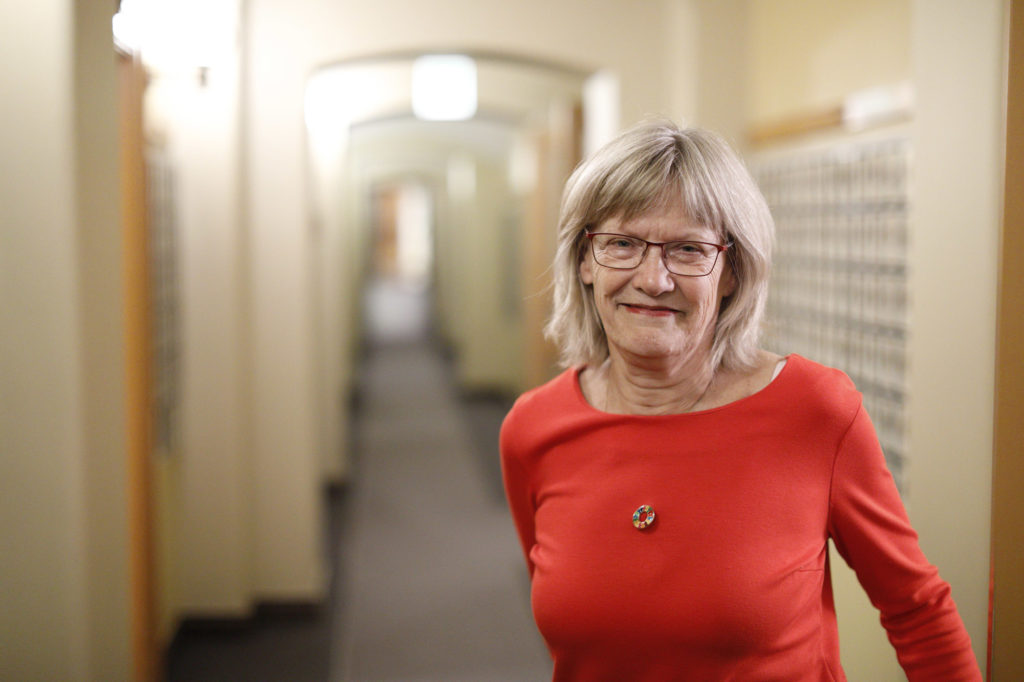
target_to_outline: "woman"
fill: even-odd
[[[506,492],[531,574],[533,614],[554,658],[554,680],[842,680],[826,543],[831,538],[873,600],[910,680],[981,680],[978,668],[948,587],[919,549],[859,395],[846,375],[794,355],[783,359],[756,346],[767,290],[773,224],[763,198],[736,155],[717,136],[664,123],[639,126],[611,142],[573,172],[563,196],[555,269],[555,309],[546,332],[562,348],[565,373],[520,397],[502,425],[501,446]]]

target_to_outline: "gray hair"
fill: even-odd
[[[735,291],[722,301],[712,346],[712,366],[736,369],[754,366],[768,287],[774,226],[767,204],[739,157],[718,135],[701,129],[682,129],[667,120],[641,124],[619,135],[578,166],[567,181],[562,200],[554,265],[554,306],[544,334],[560,348],[562,365],[599,364],[609,355],[607,341],[590,288],[580,280],[579,265],[586,249],[585,232],[612,218],[627,220],[641,215],[666,198],[678,197],[691,219],[714,230],[718,238],[734,245],[725,253],[737,283]]]

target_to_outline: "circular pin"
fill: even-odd
[[[642,505],[634,512],[632,521],[635,528],[642,530],[653,524],[656,516],[653,508],[649,505]]]

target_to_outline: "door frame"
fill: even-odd
[[[1024,185],[1024,0],[1009,0],[1007,4],[1008,22],[1005,139],[1005,170],[998,275],[996,336],[995,397],[991,540],[992,554],[992,578],[988,651],[988,679],[998,681],[1016,679],[1024,667],[1024,500],[1019,493],[1024,487],[1024,388],[1024,292],[1024,195],[1019,191]]]

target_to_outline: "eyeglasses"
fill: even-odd
[[[601,266],[613,269],[632,269],[638,267],[643,261],[650,246],[659,246],[662,250],[662,261],[668,271],[676,275],[696,277],[708,275],[715,267],[720,253],[726,251],[732,244],[723,245],[712,243],[693,241],[654,242],[631,236],[611,233],[595,233],[587,232],[586,235],[590,240],[595,261]]]

